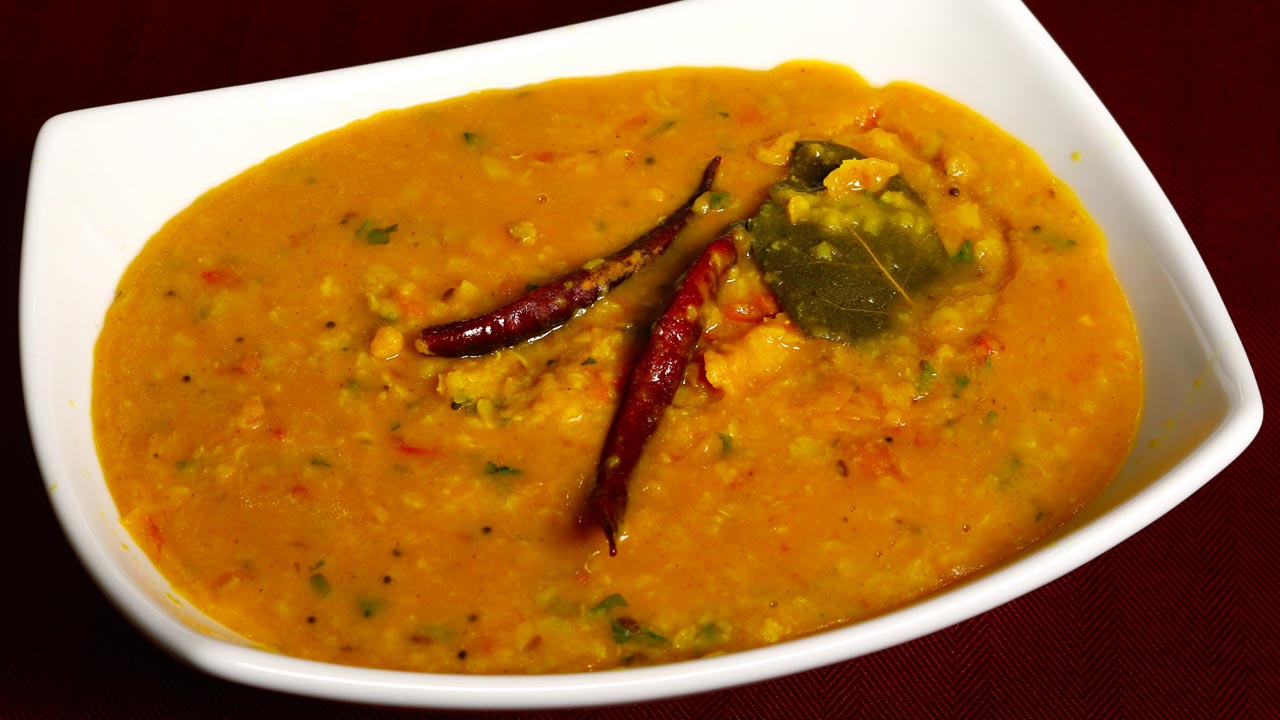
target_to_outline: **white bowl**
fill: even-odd
[[[88,571],[126,615],[161,646],[200,669],[243,683],[307,695],[392,705],[470,708],[550,707],[627,702],[704,691],[784,675],[862,655],[941,629],[1013,599],[1076,568],[1150,523],[1211,479],[1246,447],[1261,426],[1261,396],[1239,339],[1193,243],[1141,159],[1084,80],[1029,12],[1012,0],[940,3],[923,0],[789,0],[784,13],[770,0],[691,0],[664,7],[471,48],[279,81],[68,113],[49,120],[39,135],[33,163],[22,256],[20,310],[23,379],[35,448],[57,516]],[[386,108],[412,105],[491,87],[517,86],[553,78],[682,65],[766,68],[801,57],[851,65],[872,83],[913,80],[966,103],[1037,150],[1057,175],[1073,187],[1108,237],[1111,259],[1136,315],[1145,357],[1146,406],[1138,440],[1120,475],[1102,496],[1047,540],[976,578],[874,619],[775,646],[691,662],[599,673],[540,676],[469,676],[382,671],[305,661],[257,649],[178,599],[120,523],[95,453],[90,417],[92,350],[120,275],[150,235],[202,192],[296,142]]]

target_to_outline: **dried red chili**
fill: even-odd
[[[665,311],[655,324],[653,331],[630,375],[620,408],[615,416],[604,445],[598,469],[596,483],[587,501],[587,515],[602,528],[608,541],[611,556],[617,553],[617,531],[628,502],[627,481],[646,443],[656,429],[664,411],[673,398],[704,327],[703,307],[713,296],[723,272],[737,261],[737,252],[733,240],[735,230],[729,229],[710,244],[693,263]]]
[[[717,156],[708,163],[697,188],[684,204],[643,235],[590,269],[579,269],[555,281],[532,290],[515,301],[482,316],[425,328],[418,349],[428,354],[456,357],[482,355],[541,335],[564,324],[581,309],[593,303],[614,286],[626,279],[667,249],[692,216],[692,209],[697,198],[710,189],[720,163]]]

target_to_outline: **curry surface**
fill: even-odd
[[[968,110],[917,86],[870,87],[846,69],[793,63],[769,72],[680,69],[494,91],[378,115],[296,146],[202,196],[155,235],[125,274],[96,349],[93,414],[101,462],[125,524],[159,569],[188,601],[265,648],[321,661],[426,671],[493,673],[560,672],[669,661],[760,646],[882,613],[1000,561],[1053,530],[1104,489],[1131,445],[1140,407],[1140,356],[1131,315],[1107,265],[1103,239],[1074,197],[1031,152]],[[779,179],[795,139],[834,139],[893,163],[926,202],[955,268],[937,291],[902,304],[891,331],[852,346],[804,337],[776,307],[750,257],[723,284],[711,327],[635,473],[618,557],[609,558],[601,534],[577,522],[630,363],[685,265],[725,223],[751,215]],[[410,342],[420,327],[483,313],[629,242],[682,202],[713,155],[725,158],[714,196],[666,255],[564,327],[534,342],[486,357],[454,360],[418,355]]]

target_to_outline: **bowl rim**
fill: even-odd
[[[1208,272],[1167,198],[1129,141],[1078,72],[1029,11],[1015,0],[985,0],[973,7],[999,18],[1041,52],[1067,89],[1116,139],[1114,150],[1118,160],[1131,168],[1146,206],[1139,209],[1161,224],[1176,248],[1162,257],[1188,314],[1198,321],[1226,390],[1224,415],[1203,441],[1147,487],[1108,512],[1069,533],[1072,542],[1046,541],[957,585],[872,619],[778,644],[712,658],[606,672],[516,676],[434,674],[352,667],[299,659],[211,638],[158,609],[155,599],[129,579],[107,550],[110,539],[94,533],[91,510],[74,491],[56,492],[60,481],[75,485],[61,452],[63,439],[51,416],[57,388],[40,356],[46,314],[40,309],[42,282],[59,250],[49,241],[46,215],[56,184],[41,162],[67,134],[109,115],[192,101],[221,101],[241,95],[291,91],[374,77],[387,70],[422,67],[427,63],[468,63],[485,53],[497,52],[513,58],[553,43],[581,44],[584,37],[607,36],[638,22],[653,26],[729,6],[747,14],[739,0],[687,0],[681,2],[481,45],[290,78],[77,111],[53,117],[42,127],[34,152],[21,257],[19,327],[22,384],[37,462],[59,521],[79,559],[107,596],[141,631],[174,656],[210,674],[257,687],[324,698],[400,706],[473,709],[542,708],[605,705],[678,696],[741,685],[846,660],[917,638],[1006,603],[1075,569],[1154,521],[1210,480],[1244,450],[1260,430],[1263,411],[1260,392],[1242,344]],[[752,0],[746,9],[760,14],[768,4]],[[803,7],[820,8],[823,0],[794,0]],[[602,72],[583,71],[580,75],[609,74],[617,69],[605,64]]]

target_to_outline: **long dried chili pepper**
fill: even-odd
[[[417,347],[422,353],[452,357],[482,355],[541,335],[565,323],[579,311],[599,299],[611,288],[629,277],[667,249],[692,216],[692,209],[697,198],[710,189],[721,160],[715,156],[707,165],[697,188],[685,203],[650,230],[627,246],[608,256],[589,269],[580,269],[529,292],[515,301],[482,316],[425,328]]]
[[[736,262],[737,253],[733,240],[734,230],[730,228],[708,246],[692,265],[654,329],[631,373],[622,402],[609,431],[598,468],[596,484],[587,500],[587,513],[603,530],[609,544],[610,556],[616,555],[618,528],[628,502],[627,481],[646,443],[656,429],[663,413],[672,400],[682,381],[684,372],[703,329],[703,306],[712,296],[724,271]]]

